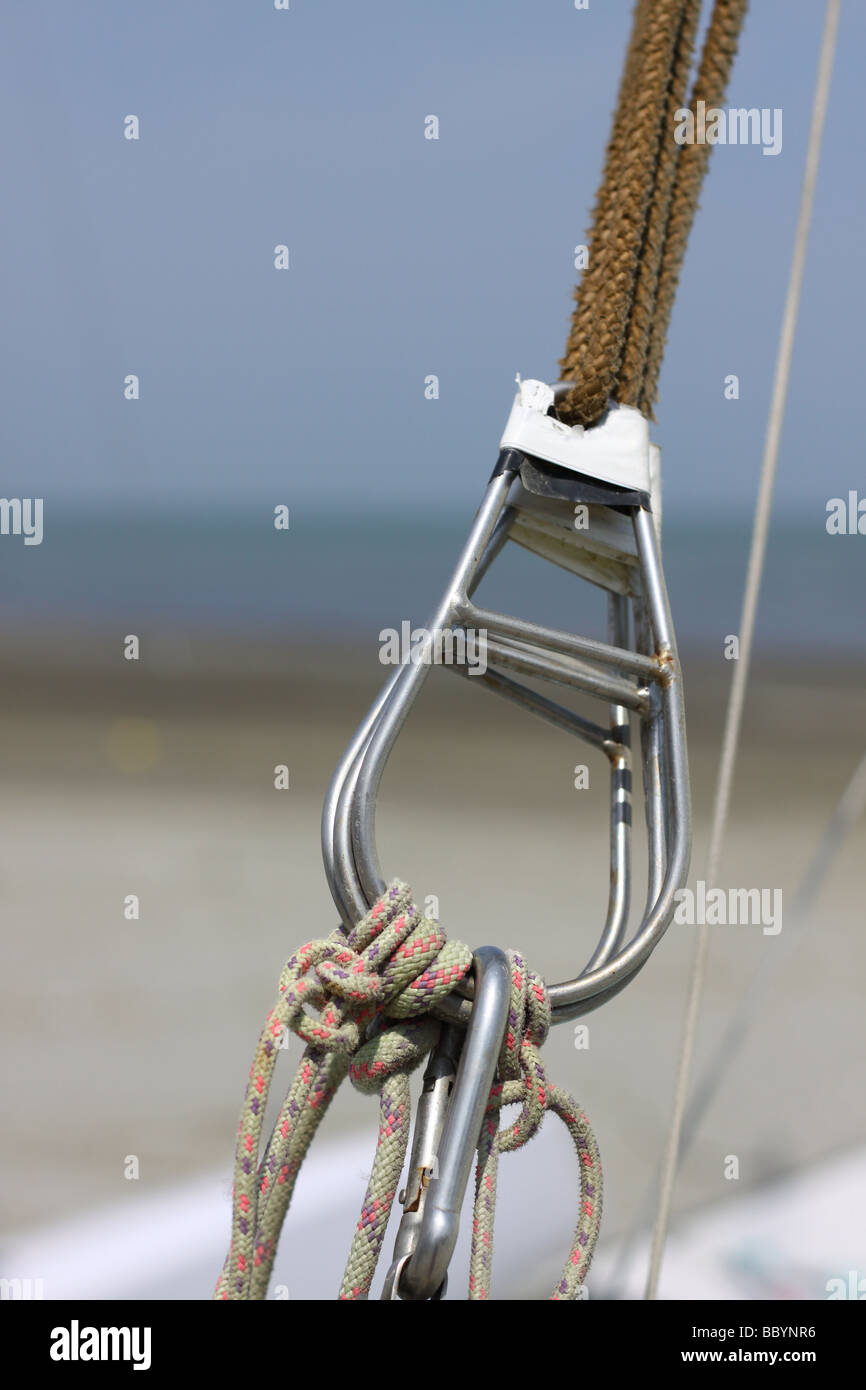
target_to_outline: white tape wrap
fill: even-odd
[[[612,404],[601,422],[590,429],[567,425],[546,414],[554,399],[554,388],[537,380],[519,381],[518,388],[499,448],[513,448],[592,478],[649,494],[654,512],[660,505],[660,457],[658,447],[650,443],[648,422],[639,411],[631,407]]]

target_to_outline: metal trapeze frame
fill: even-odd
[[[428,624],[424,644],[389,679],[348,746],[329,786],[322,817],[322,848],[327,880],[343,923],[350,930],[386,888],[376,849],[375,808],[386,761],[431,667],[435,635],[455,629],[485,631],[488,669],[469,678],[604,752],[610,761],[610,833],[611,877],[607,915],[596,947],[584,969],[572,979],[549,987],[553,1022],[570,1020],[600,1006],[621,990],[644,964],[666,930],[688,871],[691,835],[690,800],[682,681],[650,498],[591,478],[562,480],[563,471],[514,448],[503,448],[444,596]],[[604,642],[481,608],[471,601],[475,590],[509,537],[608,589],[608,642]],[[629,936],[631,848],[631,773],[630,716],[639,719],[648,851],[647,895],[641,921]],[[522,684],[505,671],[553,681],[601,699],[609,706],[607,724],[594,723]],[[583,561],[588,540],[573,529],[574,498],[588,497],[592,523],[587,536],[619,526],[619,539]],[[471,1012],[472,985],[469,981],[435,1010],[444,1019],[465,1024]]]

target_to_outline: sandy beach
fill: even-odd
[[[290,949],[336,924],[320,862],[318,816],[335,760],[380,682],[382,669],[368,652],[297,646],[285,652],[234,647],[206,660],[185,648],[132,672],[97,636],[82,635],[74,647],[12,645],[2,696],[2,878],[7,922],[2,990],[5,1120],[0,1148],[5,1236],[124,1199],[126,1156],[139,1158],[139,1188],[154,1191],[224,1165],[228,1179],[238,1106],[254,1040]],[[445,673],[436,671],[385,775],[378,839],[385,872],[408,880],[419,899],[436,893],[447,932],[475,944],[519,945],[548,980],[566,978],[581,968],[594,946],[606,900],[606,766],[590,757],[590,790],[574,791],[573,764],[584,759],[567,739]],[[710,977],[698,1048],[699,1067],[765,952],[780,954],[746,1043],[727,1074],[680,1176],[677,1212],[725,1197],[724,1156],[739,1156],[741,1190],[859,1142],[864,1132],[864,1101],[854,1062],[862,1056],[863,826],[840,852],[810,925],[796,942],[741,925],[713,932]],[[790,913],[799,877],[861,748],[863,671],[823,667],[813,679],[757,660],[722,872],[730,884],[778,888]],[[589,1019],[589,1048],[577,1050],[571,1024],[554,1030],[548,1045],[549,1072],[579,1096],[597,1128],[606,1174],[604,1241],[627,1228],[659,1160],[668,1113],[694,929],[674,926],[636,982]],[[695,827],[692,879],[700,878],[728,669],[685,655]],[[326,1136],[375,1131],[375,1106],[347,1089],[326,1121]],[[272,770],[281,762],[290,768],[290,790],[275,791]],[[140,898],[139,920],[126,920],[123,902],[132,893]]]

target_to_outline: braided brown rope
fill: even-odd
[[[595,206],[589,240],[590,262],[575,292],[576,306],[559,373],[576,386],[559,401],[560,419],[589,426],[598,421],[612,399],[651,413],[673,300],[710,148],[707,144],[678,147],[674,140],[674,112],[683,105],[700,10],[700,0],[638,0],[601,186]],[[701,99],[718,106],[724,97],[748,0],[716,0],[691,104]]]
[[[686,104],[689,73],[701,7],[700,0],[687,0],[675,46],[652,197],[643,244],[638,265],[637,280],[616,397],[621,403],[637,406],[641,395],[655,314],[658,289],[677,168],[679,148],[672,137],[676,111]]]
[[[630,134],[630,114],[633,108],[642,55],[644,34],[652,0],[636,0],[632,31],[621,80],[611,135],[607,146],[604,171],[592,217],[592,235],[593,251],[606,245],[615,223],[615,211],[623,164],[624,146]],[[583,275],[572,296],[581,303],[581,312],[574,315],[571,332],[560,367],[562,380],[580,380],[583,375],[592,322],[591,306],[599,291],[599,276],[588,273]]]
[[[640,9],[635,17],[642,30],[636,74],[630,86],[631,105],[626,107],[626,125],[618,139],[620,171],[603,241],[594,227],[590,239],[590,262],[580,287],[588,281],[590,310],[584,311],[585,296],[579,291],[575,319],[588,319],[581,331],[589,338],[578,383],[561,404],[560,417],[588,425],[599,419],[617,385],[636,282],[646,223],[654,187],[667,103],[667,88],[686,0],[656,0],[644,13]]]
[[[676,290],[712,145],[695,143],[682,146],[678,153],[676,178],[672,196],[651,336],[640,399],[635,402],[645,414],[650,415],[656,399],[659,374]],[[693,114],[698,100],[704,100],[708,107],[722,105],[736,54],[739,37],[749,0],[716,0],[690,105]]]

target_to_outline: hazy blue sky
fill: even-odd
[[[151,0],[135,4],[7,0],[0,51],[4,161],[3,492],[85,505],[259,506],[454,510],[474,503],[491,468],[516,373],[552,378],[564,343],[574,276],[571,248],[585,236],[630,22],[630,2],[594,0],[580,13],[569,0],[291,0],[290,12],[275,12],[271,0]],[[775,159],[741,146],[716,148],[673,320],[656,433],[663,448],[667,512],[752,503],[790,253],[824,5],[818,0],[753,0],[728,104],[783,109],[783,149]],[[843,10],[779,482],[778,505],[823,511],[825,498],[864,483],[863,71],[866,5],[848,0]],[[285,241],[292,252],[289,272],[273,270],[273,247]],[[123,401],[123,377],[140,374],[142,400]],[[123,118],[133,112],[142,122],[139,142],[123,139]],[[723,376],[740,374],[741,400],[723,400]],[[427,373],[440,377],[440,400],[423,399]],[[423,138],[427,114],[440,118],[440,140]]]

